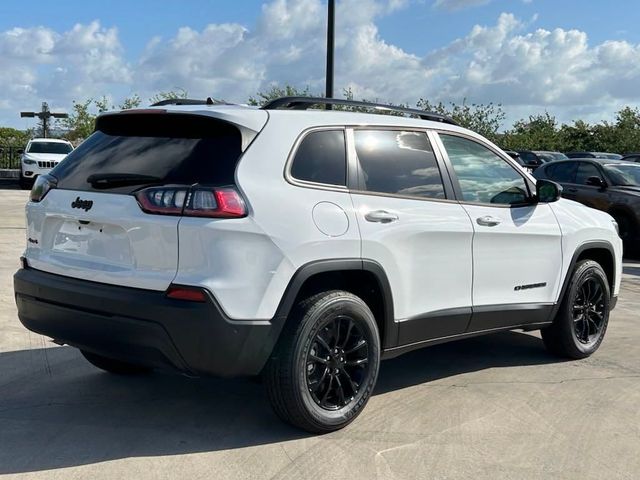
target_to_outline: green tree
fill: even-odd
[[[467,103],[465,98],[461,104],[456,104],[452,102],[448,106],[441,102],[435,104],[426,99],[422,98],[417,103],[417,107],[423,110],[448,116],[450,117],[460,125],[476,132],[494,142],[500,138],[499,131],[506,116],[501,104],[492,104],[494,103],[483,104]]]
[[[179,87],[172,90],[159,92],[150,98],[149,101],[152,104],[165,100],[178,99],[184,99],[188,98],[188,92],[184,89]]]
[[[255,97],[251,96],[247,103],[253,106],[262,106],[271,101],[278,98],[288,96],[303,96],[307,97],[314,96],[323,96],[321,95],[311,95],[309,86],[302,89],[287,84],[283,87],[273,85],[266,91],[257,93]]]
[[[556,118],[547,112],[543,114],[532,115],[526,120],[519,120],[513,125],[512,129],[504,133],[500,139],[500,143],[504,148],[518,150],[558,150],[559,145],[558,138],[558,127]]]
[[[25,146],[31,137],[33,131],[29,130],[23,131],[8,127],[0,127],[0,145],[5,146]]]
[[[591,150],[594,148],[595,144],[593,136],[594,134],[592,126],[581,120],[577,120],[571,125],[563,124],[560,128],[557,135],[558,141],[556,146],[558,150],[565,152],[572,151],[587,150]]]
[[[92,99],[88,99],[82,102],[73,101],[72,111],[69,116],[61,121],[63,127],[67,129],[65,136],[68,140],[73,141],[81,140],[89,136],[94,130],[96,114],[91,111],[91,106],[95,101]]]
[[[121,104],[117,107],[112,104],[107,97],[104,96],[98,99],[88,99],[82,102],[73,101],[72,111],[67,118],[61,120],[61,124],[67,131],[65,136],[68,140],[77,142],[86,138],[94,131],[95,125],[95,120],[98,114],[106,111],[119,109],[124,110],[138,107],[142,103],[140,98],[136,93],[133,96],[125,98]]]

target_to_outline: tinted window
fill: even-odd
[[[297,179],[310,182],[346,186],[346,160],[344,132],[340,131],[319,131],[308,134],[302,141],[295,155],[291,169],[291,175]]]
[[[596,166],[590,163],[586,162],[579,162],[575,183],[578,184],[585,185],[587,184],[586,180],[591,177],[596,177],[603,178]]]
[[[574,180],[577,166],[576,162],[563,162],[548,166],[545,171],[548,178],[554,181],[561,183],[574,183]]]
[[[93,190],[87,180],[88,176],[94,174],[129,174],[156,177],[160,179],[159,183],[188,184],[198,183],[216,185],[233,184],[236,164],[241,154],[241,135],[237,128],[225,122],[203,116],[176,114],[130,114],[110,115],[98,120],[97,130],[50,173],[58,179],[58,188],[77,190]],[[118,187],[110,191],[130,192],[141,186]]]
[[[604,166],[605,169],[615,185],[632,186],[640,186],[640,165],[630,164],[609,164]]]
[[[544,153],[540,153],[542,154],[538,154],[539,159],[540,159],[544,162],[550,162],[554,160],[555,159],[553,155]]]
[[[502,158],[487,148],[473,141],[460,137],[440,134],[441,138],[460,184],[463,200],[467,201],[498,204],[514,204],[523,203],[529,198],[528,191],[524,178]]]
[[[363,190],[375,192],[434,198],[445,198],[443,183],[435,157],[427,136],[424,132],[368,130],[356,130],[354,134],[356,151],[361,169],[360,179]]]
[[[29,147],[28,153],[38,153],[61,154],[67,154],[72,151],[71,145],[65,143],[53,142],[32,142]]]

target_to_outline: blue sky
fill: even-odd
[[[499,102],[503,104],[510,120],[547,109],[566,122],[579,116],[594,120],[611,117],[620,105],[639,103],[640,93],[635,88],[640,80],[640,6],[628,0],[338,0],[338,37],[336,83],[339,88],[351,87],[358,96],[396,102],[414,102],[422,97],[437,101]],[[241,102],[257,90],[288,82],[322,91],[325,8],[324,0],[139,0],[99,2],[68,0],[58,2],[2,0],[0,7],[0,124],[24,127],[15,117],[16,109],[36,107],[44,99],[58,109],[68,110],[74,100],[106,95],[116,103],[129,94],[138,93],[145,99],[159,90],[183,87],[196,96],[211,95]]]

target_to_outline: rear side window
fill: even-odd
[[[291,168],[291,175],[296,179],[309,182],[333,185],[346,186],[346,151],[344,134],[343,130],[324,130],[310,133],[304,137],[297,150]]]
[[[434,154],[427,136],[424,132],[386,130],[355,130],[354,134],[356,151],[360,167],[360,189],[372,192],[384,193],[431,198],[444,199],[445,195],[442,179]]]
[[[577,163],[575,162],[562,162],[554,165],[550,165],[546,168],[545,172],[548,178],[554,181],[561,183],[574,183],[575,175],[576,175]]]
[[[591,163],[587,162],[579,162],[577,172],[575,184],[586,185],[587,183],[587,179],[591,177],[596,177],[603,178],[599,171],[597,167]]]
[[[190,185],[196,183],[211,185],[234,185],[235,168],[241,153],[242,140],[239,130],[229,123],[203,116],[180,114],[129,114],[109,115],[99,118],[96,131],[51,172],[58,180],[58,188],[84,191],[95,190],[87,180],[90,175],[105,174],[141,175],[159,178],[156,183]],[[138,189],[141,185],[112,188],[110,192],[129,192]]]

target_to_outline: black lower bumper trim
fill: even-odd
[[[169,299],[161,292],[96,283],[52,274],[24,267],[14,274],[14,286],[19,318],[26,328],[61,342],[108,357],[155,368],[172,369],[191,375],[239,376],[259,374],[270,355],[280,330],[267,321],[256,324],[229,321],[212,297],[206,303],[200,303]]]

